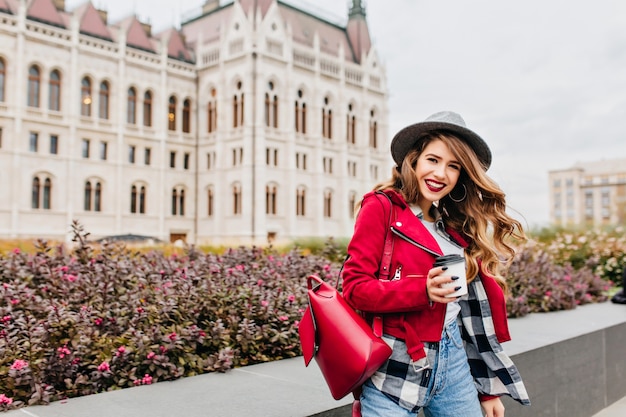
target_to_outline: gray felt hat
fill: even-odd
[[[433,131],[447,131],[452,133],[464,141],[471,147],[486,170],[489,168],[492,158],[491,152],[485,141],[478,135],[471,130],[467,128],[464,120],[459,114],[449,111],[442,111],[429,116],[426,120],[406,127],[399,131],[394,137],[391,143],[391,153],[396,164],[400,167],[405,157],[409,151],[417,147],[421,137],[426,133]]]

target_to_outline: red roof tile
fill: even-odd
[[[85,33],[104,39],[112,40],[113,38],[109,30],[97,9],[89,1],[74,11],[75,14],[78,14],[80,21],[80,25],[79,29],[81,33]]]
[[[182,34],[175,29],[171,28],[160,34],[157,37],[161,39],[165,39],[167,43],[168,56],[175,59],[187,61],[192,61],[192,56],[190,52],[187,48],[184,41]]]
[[[126,33],[126,45],[153,52],[155,52],[155,49],[141,22],[134,16],[130,16],[117,24],[120,28],[121,32]]]

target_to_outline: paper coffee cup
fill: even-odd
[[[445,296],[449,298],[455,298],[467,294],[467,286],[466,273],[465,258],[460,255],[454,254],[452,255],[447,255],[436,258],[436,260],[433,267],[441,267],[446,266],[448,270],[444,271],[444,276],[458,276],[460,279],[443,284],[442,283],[442,288],[455,287],[461,287],[460,289]]]

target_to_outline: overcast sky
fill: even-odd
[[[483,137],[491,147],[494,160],[489,172],[506,192],[513,215],[530,227],[548,223],[548,171],[567,168],[578,162],[626,158],[626,0],[528,0],[515,2],[499,0],[365,0],[370,32],[376,51],[386,67],[389,96],[390,121],[389,137],[406,125],[422,120],[432,113],[447,109],[460,113],[470,127]],[[149,20],[155,32],[180,24],[181,16],[203,4],[204,0],[92,0],[94,6],[109,11],[109,23],[134,13],[143,21]],[[286,0],[309,10],[322,10],[338,23],[346,23],[349,0]],[[86,0],[66,0],[67,9],[71,10]]]

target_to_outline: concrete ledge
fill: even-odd
[[[626,396],[626,306],[604,303],[584,306],[571,311],[537,314],[510,320],[513,341],[504,345],[505,350],[513,357],[524,379],[533,404],[530,408],[505,399],[508,417],[588,417]],[[62,401],[46,406],[34,406],[3,413],[8,417],[134,417],[138,416],[167,417],[181,415],[188,417],[225,416],[288,417],[308,416],[325,417],[350,417],[351,397],[338,401],[333,400],[315,363],[305,369],[302,357],[239,368],[220,375],[215,373]]]

